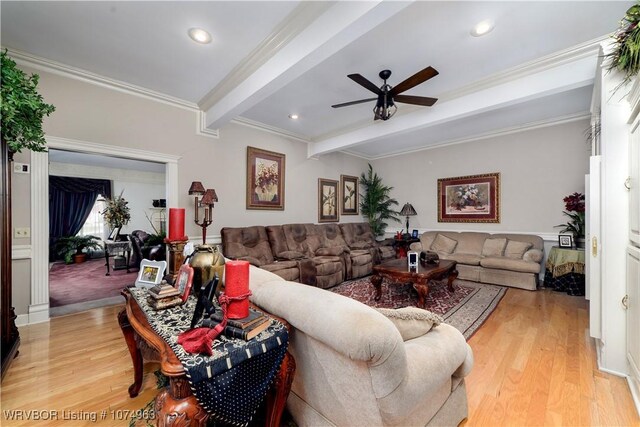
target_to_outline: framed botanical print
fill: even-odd
[[[339,221],[338,206],[338,186],[339,184],[337,180],[333,180],[318,178],[318,222],[335,222]]]
[[[488,173],[490,174],[475,175],[438,179],[438,222],[455,222],[500,223],[500,173]]]
[[[247,147],[247,170],[246,193],[246,208],[251,209],[274,210],[284,210],[285,188],[285,155],[283,154],[260,149],[253,147]]]
[[[340,197],[341,215],[359,215],[359,202],[358,181],[358,177],[345,175],[341,175],[340,186]]]

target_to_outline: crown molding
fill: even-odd
[[[201,136],[219,139],[219,129],[210,129],[206,127],[206,112],[202,111],[198,111],[197,123],[196,128],[196,134]]]
[[[100,75],[88,71],[34,55],[18,50],[12,49],[2,46],[2,49],[8,49],[8,55],[18,63],[18,64],[46,72],[77,80],[131,95],[140,97],[190,111],[199,111],[198,104],[168,95],[138,86]]]
[[[137,160],[142,159],[149,161],[168,164],[177,163],[181,156],[151,152],[144,150],[130,148],[96,143],[47,135],[45,138],[49,148],[59,149],[80,152],[85,152],[93,154],[101,154],[111,156],[135,159]]]
[[[268,36],[228,73],[225,78],[202,98],[198,104],[203,111],[208,110],[242,82],[254,73],[279,51],[295,38],[332,5],[332,2],[315,2],[301,2]]]
[[[311,140],[303,135],[292,132],[276,127],[265,124],[261,122],[255,121],[242,117],[238,117],[230,121],[233,123],[267,132],[270,133],[301,142],[308,143],[312,142]]]
[[[469,137],[447,140],[424,147],[408,150],[399,151],[379,156],[366,156],[346,150],[340,151],[347,154],[360,157],[366,160],[376,160],[424,151],[454,145],[467,143],[482,140],[504,136],[516,133],[524,132],[533,130],[592,118],[590,112],[583,112],[564,116],[515,126],[492,131],[476,135]]]
[[[457,89],[443,93],[439,97],[440,102],[444,102],[515,80],[566,64],[574,62],[584,58],[598,56],[600,52],[601,44],[611,36],[606,35],[542,57],[494,74],[488,77]]]

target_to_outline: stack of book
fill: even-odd
[[[149,297],[148,295],[147,301],[153,309],[158,310],[173,307],[182,303],[182,299],[179,290],[165,282],[148,289]]]
[[[248,317],[240,319],[227,319],[227,323],[223,335],[232,338],[238,338],[244,340],[250,340],[268,328],[270,324],[270,318],[260,311],[250,308]],[[203,326],[213,328],[223,320],[223,312],[219,308],[208,317],[210,318],[204,320]]]

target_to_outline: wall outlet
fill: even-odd
[[[14,162],[13,169],[14,173],[18,173],[29,174],[30,170],[30,166],[29,164],[19,163]]]
[[[30,228],[28,227],[18,227],[14,228],[14,238],[30,238]]]

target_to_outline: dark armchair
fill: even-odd
[[[131,268],[139,268],[142,259],[157,261],[165,260],[166,256],[166,252],[164,243],[149,245],[149,240],[152,235],[142,230],[134,230],[129,236],[132,247],[132,255],[130,265]]]

